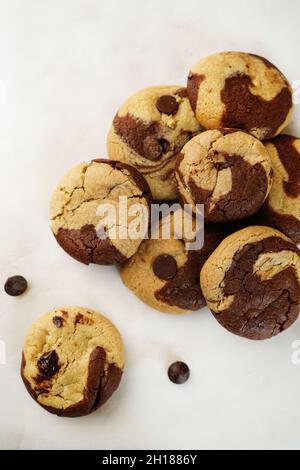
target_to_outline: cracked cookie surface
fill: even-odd
[[[166,217],[160,224],[158,238],[143,241],[137,253],[121,267],[121,276],[124,283],[137,297],[150,306],[160,311],[168,313],[183,313],[200,309],[206,305],[199,283],[200,270],[206,260],[224,237],[220,227],[209,225],[205,226],[204,233],[204,243],[202,249],[186,250],[186,244],[187,240],[193,241],[193,236],[181,235],[179,229],[181,225],[180,219],[171,214],[171,236],[168,240],[163,233],[162,228],[166,223]],[[181,208],[177,213],[177,215],[183,214]]]
[[[24,343],[21,370],[22,379],[30,395],[44,408],[48,411],[59,416],[72,417],[82,416],[93,412],[105,403],[119,386],[124,366],[124,353],[120,334],[112,323],[105,317],[92,310],[80,307],[65,307],[60,309],[56,309],[37,320],[30,329],[25,339]]]
[[[273,183],[268,197],[262,209],[258,215],[258,222],[272,227],[284,233],[296,243],[300,243],[300,139],[289,135],[280,135],[272,141],[265,144],[270,156],[274,173]]]
[[[183,148],[177,161],[176,174],[180,199],[182,204],[191,204],[196,214],[196,204],[204,204],[204,218],[210,222],[223,222],[248,218],[260,209],[270,190],[272,178],[272,171],[270,159],[267,150],[261,142],[251,135],[242,131],[231,129],[222,129],[203,132],[189,141]]]
[[[260,226],[252,226],[236,232],[223,240],[219,246],[208,259],[201,270],[201,287],[208,305],[217,321],[230,332],[249,339],[261,340],[273,337],[291,326],[298,319],[300,307],[300,253],[296,245],[282,233],[272,228]]]
[[[238,128],[249,132],[261,140],[270,139],[280,133],[290,122],[292,113],[292,89],[284,75],[272,64],[261,56],[239,52],[221,52],[205,58],[193,66],[189,74],[187,88],[191,104],[199,122],[205,129],[214,129],[222,127]]]
[[[174,170],[177,155],[185,143],[192,137],[200,132],[200,127],[195,117],[188,99],[186,89],[178,86],[155,86],[141,90],[128,99],[119,110],[114,119],[108,138],[108,154],[111,159],[123,161],[137,168],[145,177],[151,189],[154,199],[159,200],[171,200],[177,198],[177,191]]]
[[[151,194],[148,184],[136,169],[123,163],[104,159],[98,159],[88,163],[83,163],[71,169],[61,180],[52,197],[50,212],[52,230],[59,244],[66,252],[79,261],[87,264],[91,263],[100,264],[119,264],[134,254],[148,229],[151,200]],[[130,214],[135,208],[139,209],[136,215],[139,219],[140,235],[134,238],[134,216]],[[108,208],[113,209],[108,213]]]

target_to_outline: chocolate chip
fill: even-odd
[[[54,316],[52,319],[53,323],[57,328],[61,328],[63,325],[64,319],[62,317],[58,316]]]
[[[88,320],[90,320],[82,314],[81,313],[77,313],[76,317],[75,318],[75,327],[78,324],[88,324]]]
[[[152,135],[145,137],[143,144],[143,152],[145,157],[149,160],[155,160],[161,157],[162,153],[162,147],[159,142],[156,136]]]
[[[188,366],[183,362],[177,361],[170,365],[168,371],[168,376],[171,381],[176,384],[181,384],[185,383],[188,379],[190,375],[190,371]]]
[[[168,95],[164,95],[157,99],[156,106],[159,112],[170,115],[176,113],[179,107],[179,105],[174,96]]]
[[[27,280],[22,276],[17,275],[7,279],[7,280],[4,287],[6,293],[11,296],[18,296],[24,293],[26,290],[28,286]]]
[[[162,153],[167,153],[170,149],[170,144],[166,139],[162,138],[158,140],[158,142],[161,148]]]
[[[39,370],[44,377],[50,378],[54,376],[58,371],[60,367],[58,363],[59,363],[59,358],[55,350],[51,351],[43,354],[39,359],[37,365]]]
[[[163,280],[169,280],[173,278],[174,278],[177,273],[177,265],[176,261],[173,257],[173,256],[167,254],[164,254],[157,256],[153,263],[152,267],[154,274],[158,277]]]
[[[176,95],[182,98],[186,98],[188,97],[187,88],[181,87],[183,88],[181,88],[176,91]]]

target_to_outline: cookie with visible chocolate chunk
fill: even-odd
[[[262,209],[259,213],[257,218],[257,222],[267,225],[279,230],[284,233],[296,243],[300,243],[300,139],[289,135],[281,135],[266,144],[271,160],[274,172],[273,183],[268,197]]]
[[[143,177],[135,168],[120,162],[104,159],[98,159],[88,163],[83,163],[71,169],[61,180],[52,197],[50,213],[52,230],[60,246],[70,255],[82,263],[109,264],[119,264],[132,256],[136,251],[148,229],[151,200],[151,192],[147,183]],[[134,216],[139,217],[139,236],[134,233]],[[136,205],[137,212],[136,216],[130,215]]]
[[[203,59],[193,66],[189,74],[187,88],[190,101],[199,123],[206,129],[214,129],[222,127],[230,127],[237,128],[247,131],[261,140],[271,139],[282,131],[290,123],[293,107],[291,86],[283,74],[272,64],[264,58],[256,55],[240,52],[221,52]]]
[[[177,198],[177,191],[174,172],[176,157],[185,143],[192,137],[200,131],[200,127],[195,117],[188,99],[186,89],[178,86],[154,86],[139,91],[126,101],[115,116],[108,138],[108,156],[114,160],[119,160],[134,166],[144,175],[151,189],[154,199],[159,200],[171,200]]]
[[[297,320],[300,310],[300,252],[295,244],[282,233],[270,227],[256,226],[251,226],[237,232],[224,239],[203,266],[201,273],[201,288],[208,305],[217,321],[230,332],[249,339],[260,340],[270,338],[287,329]]]
[[[200,309],[206,304],[199,285],[199,276],[202,265],[224,237],[222,228],[214,225],[206,225],[203,235],[203,228],[199,228],[204,239],[198,234],[200,245],[188,251],[186,244],[194,240],[194,235],[188,235],[178,231],[181,223],[180,215],[184,212],[180,209],[170,217],[170,230],[171,236],[169,237],[161,230],[168,222],[168,217],[164,218],[160,224],[158,237],[146,240],[142,243],[137,253],[121,267],[121,276],[124,283],[133,293],[145,303],[161,312],[172,313],[183,313]]]
[[[191,204],[196,214],[196,204],[204,204],[204,218],[210,222],[224,222],[248,218],[260,209],[270,190],[272,179],[272,170],[270,158],[264,145],[253,136],[240,130],[230,129],[222,129],[203,132],[189,141],[183,148],[177,162],[176,173],[181,204]]]
[[[115,326],[105,317],[92,310],[79,307],[65,307],[60,309],[56,309],[40,318],[31,327],[25,339],[21,367],[21,376],[26,387],[31,396],[44,408],[51,413],[65,417],[76,417],[86,415],[96,410],[106,402],[118,387],[121,379],[124,366],[124,351],[120,335]]]

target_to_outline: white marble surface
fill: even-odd
[[[11,298],[0,291],[0,339],[6,344],[6,364],[0,365],[1,392],[0,409],[1,423],[0,448],[26,449],[63,448],[107,449],[154,448],[299,448],[300,393],[300,367],[291,363],[292,342],[300,338],[300,321],[284,334],[268,342],[250,342],[226,333],[206,311],[181,317],[161,314],[143,305],[123,286],[115,269],[95,266],[87,267],[75,262],[57,247],[48,227],[48,205],[52,190],[61,174],[75,163],[105,154],[106,134],[116,109],[129,94],[147,85],[176,83],[184,85],[188,68],[203,55],[226,49],[239,49],[264,55],[283,69],[291,81],[299,79],[300,3],[296,0],[209,1],[197,0],[108,0],[0,0],[1,103],[0,110],[1,181],[0,284],[10,275],[21,273],[30,280],[30,290],[22,298]],[[19,377],[19,366],[23,337],[30,324],[39,316],[54,307],[69,304],[88,306],[99,310],[111,318],[123,333],[127,354],[127,368],[120,389],[102,411],[81,419],[60,419],[45,412],[28,396]],[[184,386],[176,386],[168,381],[166,367],[175,359],[182,359],[191,366],[191,379]],[[294,132],[300,133],[298,104],[294,120]]]

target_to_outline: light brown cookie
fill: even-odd
[[[165,218],[160,225],[160,234],[159,238],[146,240],[142,243],[137,253],[121,267],[121,276],[124,283],[139,298],[145,303],[160,311],[170,313],[183,313],[200,309],[206,304],[199,285],[199,276],[201,268],[208,257],[218,245],[223,238],[222,230],[216,226],[206,226],[204,232],[204,244],[201,249],[193,250],[187,250],[184,238],[176,239],[179,236],[177,218],[174,231],[174,216],[171,215],[171,235],[170,239],[164,239],[161,227],[166,222]]]
[[[262,340],[276,335],[291,326],[299,316],[300,306],[300,253],[295,244],[283,234],[272,228],[260,226],[252,226],[236,232],[223,240],[219,246],[208,259],[201,270],[201,288],[208,305],[218,322],[229,331],[237,335],[251,339]]]
[[[206,220],[210,222],[223,222],[243,219],[251,216],[260,209],[270,190],[272,178],[272,170],[269,156],[263,144],[253,136],[242,131],[229,129],[222,129],[203,132],[189,141],[184,147],[177,161],[176,174],[180,199],[182,204],[191,204],[195,213],[197,204],[204,204],[204,215]]]
[[[82,416],[93,412],[105,403],[119,386],[124,366],[124,353],[121,338],[115,326],[107,319],[94,311],[80,307],[65,307],[60,309],[56,309],[40,318],[31,327],[25,339],[21,369],[22,379],[30,395],[44,408],[48,411],[59,416],[72,417]]]
[[[206,129],[214,129],[222,127],[238,128],[249,132],[261,140],[269,139],[280,133],[290,122],[292,113],[292,89],[284,75],[272,64],[261,56],[239,52],[221,52],[203,59],[193,66],[189,74],[187,88],[191,104],[199,122]]]
[[[273,183],[268,197],[262,209],[258,215],[257,221],[262,224],[271,226],[279,230],[284,233],[296,243],[300,243],[300,139],[289,135],[280,135],[272,141],[267,143],[266,146],[270,156],[274,172]]]
[[[87,163],[83,163],[73,168],[63,177],[55,191],[52,198],[50,213],[52,230],[59,244],[66,252],[79,261],[87,264],[91,263],[102,264],[118,264],[131,257],[137,250],[148,228],[151,199],[151,194],[148,184],[135,168],[120,162],[102,159]],[[140,236],[135,238],[131,234],[131,225],[134,221],[134,216],[129,213],[136,204],[140,205],[141,225],[143,229]],[[109,217],[104,210],[114,208]]]
[[[115,116],[108,138],[108,154],[111,159],[123,161],[137,168],[145,177],[151,189],[154,199],[159,200],[171,200],[177,198],[177,191],[174,172],[176,157],[185,143],[192,137],[200,131],[200,127],[191,108],[185,89],[178,86],[154,86],[139,91],[126,101]]]

